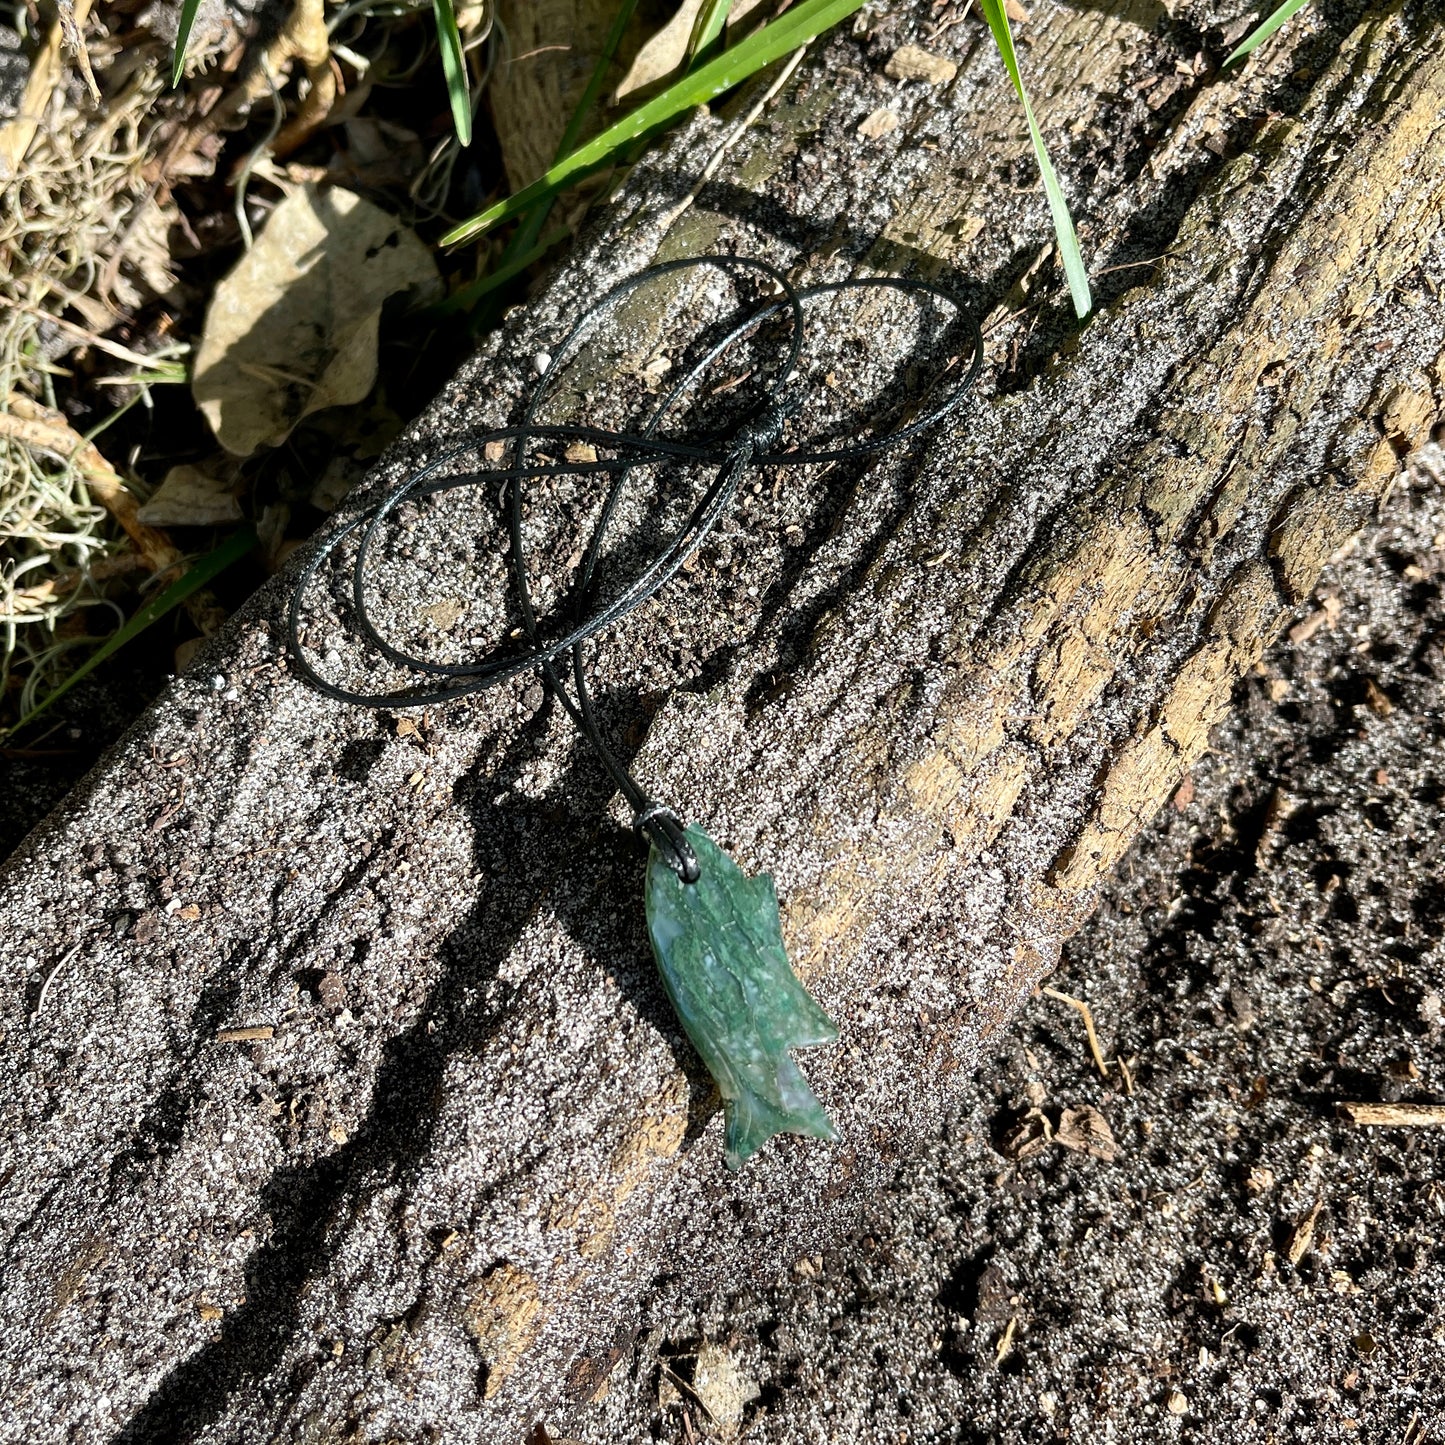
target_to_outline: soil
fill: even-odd
[[[1431,483],[1399,488],[1353,554],[1337,562],[1302,619],[1247,682],[1213,750],[1135,849],[1051,985],[1090,1004],[1109,1073],[1101,1079],[1074,1007],[1041,995],[1008,1032],[938,1145],[905,1166],[855,1235],[769,1288],[692,1301],[660,1289],[646,1306],[637,1342],[590,1413],[567,1425],[584,1442],[739,1438],[750,1442],[1259,1441],[1398,1441],[1418,1445],[1440,1428],[1445,1388],[1445,1188],[1439,1130],[1355,1127],[1336,1116],[1339,1101],[1439,1100],[1445,1090],[1442,811],[1445,806],[1445,497]],[[1086,1108],[1108,1124],[1090,1153],[1060,1146],[1059,1131],[1078,1146]]]

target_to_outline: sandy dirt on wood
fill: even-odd
[[[1209,1441],[1427,1441],[1441,1428],[1445,1386],[1445,1189],[1439,1128],[1357,1128],[1336,1115],[1342,1101],[1437,1101],[1445,1096],[1442,811],[1445,806],[1445,499],[1436,483],[1397,487],[1382,519],[1331,572],[1292,630],[1241,689],[1236,714],[1170,807],[1140,841],[1050,986],[1090,1004],[1109,1074],[1100,1078],[1079,1012],[1060,999],[1040,995],[998,1045],[940,1144],[904,1167],[855,1235],[768,1288],[689,1301],[663,1281],[646,1304],[635,1344],[595,1403],[564,1425],[583,1443],[719,1438],[780,1445],[811,1442]]]

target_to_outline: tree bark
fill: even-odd
[[[1205,748],[1233,688],[1367,514],[1445,402],[1445,64],[1422,5],[1381,4],[1337,29],[1309,13],[1232,78],[1212,76],[1194,51],[1226,52],[1221,32],[1134,0],[1113,14],[1040,2],[1025,29],[1027,73],[1099,280],[1100,312],[1078,333],[1046,247],[1048,216],[1026,168],[1027,146],[996,58],[972,21],[935,39],[964,62],[942,90],[878,79],[893,46],[924,39],[935,12],[923,4],[821,47],[691,206],[678,207],[727,125],[704,116],[636,171],[607,219],[540,296],[468,366],[373,480],[373,493],[468,429],[507,420],[530,380],[530,361],[602,287],[653,259],[725,248],[769,257],[810,281],[879,270],[944,275],[990,316],[988,386],[968,415],[864,471],[762,485],[691,578],[597,649],[612,725],[632,727],[636,772],[756,870],[775,874],[796,969],[842,1026],[842,1043],[800,1059],[845,1137],[839,1146],[777,1140],[737,1178],[723,1172],[716,1101],[656,986],[640,914],[641,852],[602,811],[607,787],[571,732],[525,683],[402,724],[320,699],[287,670],[281,628],[286,579],[261,594],[6,868],[3,1027],[5,1439],[522,1439],[534,1423],[577,1434],[664,1273],[700,1284],[770,1270],[831,1233],[941,1120],[953,1080],[1048,970],[1109,871]],[[456,575],[458,607],[498,594],[498,572]],[[635,311],[620,329],[634,360],[648,355],[656,323]],[[875,142],[855,127],[885,104],[902,124]],[[434,602],[398,589],[396,618]]]

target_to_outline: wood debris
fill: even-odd
[[[1319,1200],[1315,1204],[1309,1214],[1297,1224],[1292,1232],[1286,1248],[1286,1256],[1291,1264],[1297,1266],[1311,1246],[1317,1221],[1323,1206],[1323,1200]]]
[[[1340,1116],[1352,1124],[1363,1126],[1403,1127],[1434,1127],[1445,1126],[1445,1104],[1340,1102],[1337,1106]]]
[[[216,1035],[216,1042],[221,1043],[248,1042],[270,1040],[274,1034],[274,1025],[258,1025],[219,1029]]]
[[[1287,636],[1292,643],[1299,644],[1305,642],[1326,625],[1333,627],[1338,621],[1342,609],[1338,598],[1327,596],[1322,599],[1320,608],[1308,615],[1289,629]]]
[[[930,85],[946,84],[954,79],[958,70],[957,64],[948,58],[926,50],[916,45],[909,44],[901,47],[892,54],[885,67],[885,74],[890,78],[908,81],[922,81]]]
[[[878,139],[890,134],[898,128],[900,121],[896,113],[886,108],[879,108],[870,113],[857,127],[857,134],[866,139]]]

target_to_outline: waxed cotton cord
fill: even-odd
[[[482,691],[536,669],[586,738],[633,812],[634,827],[646,835],[684,884],[697,881],[700,868],[677,814],[647,794],[609,747],[598,724],[585,674],[585,643],[655,595],[695,552],[728,509],[748,467],[805,465],[863,457],[916,436],[960,406],[981,370],[984,344],[976,319],[945,289],[920,280],[877,276],[795,289],[775,267],[752,258],[723,256],[681,258],[648,268],[614,286],[575,321],[528,400],[519,425],[491,430],[440,454],[373,507],[332,532],[309,557],[291,597],[288,618],[289,647],[298,670],[314,688],[335,699],[370,709],[436,705]],[[475,662],[446,665],[415,656],[385,640],[374,621],[367,596],[367,561],[384,522],[402,503],[499,481],[506,487],[510,564],[527,645],[523,651],[488,655]],[[801,407],[794,380],[804,340],[804,304],[818,298],[868,288],[938,297],[956,309],[972,349],[969,366],[940,402],[896,431],[835,447],[781,450],[786,423]],[[763,278],[780,298],[761,304],[724,332],[664,395],[639,434],[536,421],[549,386],[605,314],[638,288],[667,274],[698,267]],[[612,480],[581,565],[571,620],[556,637],[543,638],[528,585],[523,535],[522,482],[558,475],[609,474]],[[717,465],[718,471],[667,543],[611,601],[597,605],[594,590],[604,538],[629,475],[637,468],[669,460]],[[400,690],[363,694],[323,678],[307,657],[300,633],[305,594],[322,567],[352,535],[358,534],[350,589],[356,629],[387,661],[433,680]],[[655,435],[664,418],[725,351],[768,321],[787,315],[791,333],[767,403],[724,435],[685,443]],[[585,443],[619,453],[606,461],[527,464],[525,454],[529,443]],[[513,443],[511,465],[480,473],[441,476],[448,464],[496,442]],[[556,663],[569,657],[575,698],[563,684]]]

